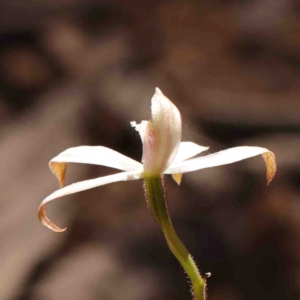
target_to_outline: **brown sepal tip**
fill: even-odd
[[[181,184],[183,174],[181,173],[174,173],[176,174],[172,174],[172,176],[175,182],[179,185]]]
[[[275,154],[272,152],[270,151],[263,154],[262,155],[266,165],[267,170],[266,174],[267,180],[267,185],[269,185],[272,180],[273,179],[275,175],[277,170]]]
[[[60,233],[66,231],[67,228],[61,228],[53,223],[53,222],[49,220],[46,214],[45,205],[40,205],[39,209],[38,210],[38,217],[41,223],[48,228],[53,231],[56,232]]]
[[[59,182],[60,188],[64,187],[65,183],[66,171],[67,167],[67,163],[57,162],[51,162],[50,164],[50,168],[57,178]]]

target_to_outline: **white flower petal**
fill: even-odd
[[[177,164],[198,154],[209,149],[209,147],[204,147],[196,144],[192,142],[181,142],[176,156],[173,162],[170,167],[171,168]],[[175,182],[179,185],[181,184],[183,174],[181,173],[173,173],[172,176]]]
[[[57,226],[48,219],[46,215],[45,208],[46,203],[58,198],[75,193],[93,188],[111,183],[121,181],[125,181],[136,180],[142,178],[142,173],[138,171],[133,171],[129,172],[123,172],[115,174],[97,178],[83,181],[72,184],[58,190],[57,190],[44,199],[40,205],[38,213],[38,216],[43,225],[56,232],[61,232],[67,230],[61,228]]]
[[[177,164],[165,171],[166,174],[171,174],[184,173],[206,168],[229,164],[236,162],[255,156],[262,154],[267,166],[267,174],[268,184],[272,179],[276,172],[276,167],[275,158],[274,154],[265,148],[257,147],[245,146],[243,147],[238,147],[232,148],[209,155],[188,160]]]
[[[206,147],[198,145],[192,142],[181,142],[176,156],[173,162],[170,167],[170,168],[174,166],[178,163],[188,159],[200,153],[209,149],[209,147]]]
[[[63,187],[65,182],[65,178],[67,163],[83,163],[99,165],[105,166],[122,170],[123,171],[143,170],[143,165],[140,163],[118,152],[106,147],[100,146],[80,146],[78,147],[70,148],[64,151],[50,161],[49,164],[50,169],[57,178],[61,187]]]
[[[54,158],[49,162],[49,166],[52,171],[59,181],[60,187],[64,186],[67,163],[83,163],[99,165],[118,169],[124,171],[129,171],[138,170],[142,171],[144,165],[118,152],[106,147],[100,146],[80,146],[78,147],[70,148],[64,151]]]
[[[152,114],[152,119],[148,123],[144,133],[143,146],[144,168],[145,173],[154,174],[159,174],[164,172],[172,163],[177,153],[181,138],[181,116],[176,106],[166,97],[163,94],[157,87],[155,93],[151,100],[152,104],[151,108]]]
[[[52,159],[49,164],[53,162],[57,162],[70,163],[68,162],[77,163],[85,163],[89,164],[100,165],[117,169],[124,171],[130,171],[140,169],[142,168],[142,164],[118,152],[106,147],[100,146],[80,146],[78,147],[70,148],[64,151],[57,156]]]

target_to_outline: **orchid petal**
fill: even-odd
[[[72,184],[58,190],[57,190],[44,199],[40,205],[38,212],[38,216],[43,225],[52,230],[56,232],[62,232],[66,230],[66,228],[61,228],[56,225],[49,220],[46,215],[45,209],[45,205],[49,202],[58,198],[75,193],[86,190],[94,188],[100,186],[115,182],[124,181],[136,180],[142,178],[142,173],[138,171],[133,171],[129,172],[123,172],[115,174],[97,178],[83,181]]]
[[[209,155],[192,159],[179,163],[175,164],[167,170],[166,169],[165,174],[169,174],[184,173],[206,168],[229,164],[243,160],[252,157],[262,154],[266,164],[267,170],[267,183],[269,184],[275,175],[276,171],[276,165],[275,156],[272,152],[265,148],[257,147],[245,146],[243,147],[238,147],[232,148]]]
[[[192,142],[181,142],[176,156],[173,162],[170,167],[171,167],[175,164],[176,166],[176,164],[192,157],[200,153],[209,149],[209,147],[204,147],[196,144]],[[175,173],[171,175],[173,176],[172,177],[177,184],[180,185],[181,183],[183,174],[181,173]]]
[[[171,165],[177,153],[181,138],[181,116],[176,106],[166,97],[163,94],[157,87],[155,93],[152,99],[152,104],[151,108],[152,112],[152,120],[148,122],[144,133],[143,144],[144,172],[151,174],[161,174]]]
[[[49,163],[50,168],[54,174],[58,179],[61,187],[64,186],[67,163],[85,163],[89,164],[100,165],[117,169],[124,171],[142,170],[143,167],[142,164],[118,152],[106,147],[100,146],[80,146],[78,147],[70,148],[64,151],[57,156],[52,159]]]
[[[181,142],[176,156],[173,162],[170,167],[178,163],[188,159],[200,153],[209,149],[209,147],[207,147],[201,146],[192,142]]]

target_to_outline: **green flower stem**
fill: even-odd
[[[149,177],[145,178],[145,191],[148,203],[151,210],[156,220],[161,227],[165,236],[168,245],[171,251],[177,259],[182,266],[189,277],[191,281],[193,289],[194,299],[197,300],[206,300],[205,291],[205,280],[206,279],[202,278],[194,260],[186,248],[177,235],[172,224],[169,214],[165,198],[165,194],[163,184],[163,179],[159,176],[155,177]]]

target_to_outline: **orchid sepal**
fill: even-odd
[[[143,173],[139,170],[135,170],[137,171],[123,172],[119,173],[88,180],[77,182],[62,188],[55,191],[43,200],[39,207],[38,212],[38,217],[42,224],[48,228],[55,232],[62,232],[66,230],[66,228],[61,228],[48,219],[45,209],[45,205],[51,201],[61,197],[79,192],[90,189],[100,186],[115,182],[126,181],[139,180],[137,179],[143,178]]]
[[[207,168],[229,164],[253,157],[258,155],[262,155],[264,159],[266,166],[267,170],[266,174],[267,180],[267,185],[271,182],[275,175],[277,170],[275,154],[269,150],[265,148],[252,146],[241,146],[237,147],[231,148],[218,152],[205,156],[194,158],[173,164],[168,170],[166,170],[165,174],[172,174],[185,173]]]

